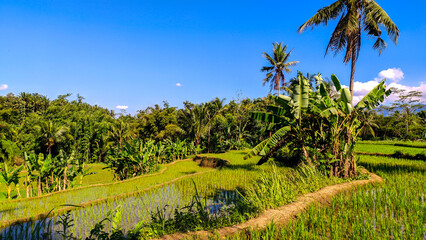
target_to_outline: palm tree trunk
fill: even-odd
[[[355,55],[353,52],[351,60],[351,72],[350,81],[350,85],[349,87],[351,96],[350,103],[353,107],[353,92],[354,82],[355,66],[356,58],[355,60]]]
[[[278,97],[280,94],[280,81],[279,74],[277,74],[275,81],[275,83],[278,89]]]
[[[406,122],[406,127],[405,140],[409,139],[408,138],[409,130],[409,124],[407,120]]]

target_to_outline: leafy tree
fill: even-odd
[[[124,142],[129,138],[131,134],[130,129],[130,125],[129,123],[124,121],[121,119],[119,119],[119,120],[110,126],[110,129],[108,133],[110,136],[111,140],[118,143],[120,148],[121,147],[122,147]]]
[[[408,139],[409,135],[410,126],[418,125],[420,122],[418,117],[415,113],[420,109],[424,107],[421,101],[422,92],[418,91],[411,91],[407,92],[404,90],[394,90],[394,92],[398,94],[398,99],[387,109],[393,111],[394,111],[394,115],[398,118],[400,118],[404,124],[405,128],[405,139]]]
[[[136,128],[139,137],[146,139],[154,139],[158,141],[165,139],[175,139],[181,136],[185,132],[178,126],[177,119],[177,113],[176,107],[170,107],[168,103],[165,101],[163,107],[156,105],[149,107],[144,110],[140,110],[137,115],[135,120]]]
[[[356,61],[359,55],[361,44],[361,35],[362,29],[368,36],[376,39],[373,48],[378,50],[380,55],[382,51],[387,46],[381,35],[382,31],[380,28],[387,30],[387,34],[392,41],[396,44],[399,36],[399,30],[395,24],[384,10],[373,0],[339,0],[326,7],[319,9],[317,13],[302,25],[299,27],[298,32],[301,33],[310,27],[317,26],[321,24],[327,25],[330,20],[340,17],[336,27],[333,32],[325,52],[333,51],[336,55],[341,51],[345,51],[343,62],[346,64],[351,60],[351,70],[350,85],[349,89],[351,94],[351,105],[352,103],[354,78]]]
[[[280,90],[285,84],[285,79],[284,72],[288,73],[292,72],[291,71],[290,67],[294,66],[300,62],[294,61],[288,62],[290,56],[292,51],[287,52],[287,45],[282,46],[282,43],[273,43],[273,56],[270,56],[268,53],[264,52],[263,55],[267,60],[269,65],[262,67],[261,71],[266,72],[266,76],[263,81],[263,85],[269,82],[271,87],[271,90],[274,89],[278,91],[278,95],[280,94]]]

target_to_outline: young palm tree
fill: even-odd
[[[326,7],[322,8],[312,17],[309,20],[299,27],[298,32],[300,33],[311,27],[323,24],[327,25],[328,21],[336,18],[340,16],[340,19],[331,37],[326,50],[326,55],[330,50],[336,54],[343,50],[346,52],[343,60],[346,65],[351,60],[351,74],[350,81],[351,105],[353,97],[353,88],[355,68],[355,63],[359,55],[361,43],[361,31],[364,30],[369,37],[376,38],[373,48],[378,50],[380,55],[382,51],[387,45],[381,36],[382,32],[380,26],[387,30],[387,34],[392,41],[396,44],[399,36],[399,30],[384,10],[373,0],[339,0]]]
[[[264,52],[263,56],[265,57],[270,65],[262,67],[261,71],[266,73],[266,77],[263,82],[264,86],[268,81],[272,89],[278,90],[278,96],[280,93],[280,88],[285,85],[285,80],[284,71],[289,74],[291,71],[290,67],[296,65],[298,61],[287,62],[291,54],[292,50],[287,53],[287,45],[282,46],[282,43],[273,43],[274,48],[273,49],[273,58],[268,53]]]

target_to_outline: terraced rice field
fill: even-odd
[[[4,226],[11,220],[24,217],[30,217],[47,212],[53,208],[66,204],[80,205],[104,199],[104,201],[89,204],[84,208],[75,208],[70,214],[76,221],[72,232],[81,237],[85,236],[98,221],[106,216],[109,211],[121,206],[124,224],[126,231],[140,221],[149,221],[150,213],[158,208],[166,206],[170,211],[179,205],[181,206],[189,201],[189,197],[195,195],[193,181],[195,182],[199,191],[212,201],[215,201],[214,197],[223,192],[232,191],[239,188],[243,188],[256,179],[262,169],[268,168],[268,165],[256,166],[257,158],[245,161],[242,158],[246,152],[234,151],[223,154],[218,154],[214,156],[230,161],[231,165],[221,170],[200,167],[193,161],[183,161],[170,165],[160,174],[153,174],[113,184],[108,184],[100,186],[92,186],[34,199],[4,202],[0,202],[0,218]],[[167,182],[171,182],[160,187],[154,187]],[[51,218],[53,222],[57,221],[57,216]],[[155,186],[149,190],[144,189]],[[112,227],[107,224],[107,228]],[[233,181],[229,181],[232,177]]]
[[[198,167],[197,163],[190,161],[182,161],[169,166],[162,174],[154,174],[136,178],[125,181],[103,185],[94,186],[77,189],[73,189],[69,191],[59,192],[38,198],[9,201],[4,201],[0,202],[0,225],[4,224],[7,221],[19,218],[31,217],[41,213],[47,212],[62,205],[69,204],[77,205],[101,199],[107,198],[139,191],[154,185],[163,183],[174,179],[180,177],[191,174],[211,171],[211,169]]]
[[[426,162],[375,156],[360,155],[360,164],[369,170],[378,174],[385,179],[385,183],[358,187],[356,190],[340,194],[334,198],[329,206],[313,205],[285,226],[270,225],[266,230],[247,231],[231,238],[234,239],[339,239],[426,239]],[[257,158],[246,161],[242,160],[244,151],[234,151],[213,156],[228,160],[232,164],[223,170],[198,167],[196,163],[191,161],[182,161],[169,166],[162,173],[145,176],[114,184],[88,187],[30,200],[0,202],[0,219],[4,222],[24,216],[32,216],[49,210],[62,204],[80,204],[104,198],[104,201],[89,204],[83,208],[75,208],[70,213],[75,222],[71,232],[80,237],[85,237],[97,222],[107,216],[109,211],[119,208],[122,213],[122,225],[124,230],[130,230],[139,222],[149,223],[151,212],[165,208],[167,215],[171,214],[174,208],[185,205],[195,193],[193,185],[193,180],[199,191],[203,194],[210,205],[218,202],[216,197],[221,196],[223,201],[235,198],[235,189],[244,189],[259,177],[260,172],[271,167],[267,164],[260,166],[255,165]],[[397,149],[408,151],[415,149],[423,151],[420,147],[395,146],[388,144],[376,144],[375,149],[381,153]],[[362,149],[373,149],[369,143],[362,143],[358,145]],[[58,220],[57,215],[50,218],[52,223]],[[111,223],[106,223],[106,230],[111,229]],[[154,186],[169,181],[173,181],[158,187]],[[4,234],[11,229],[6,228],[0,234]],[[150,190],[143,190],[153,186]]]
[[[360,164],[386,179],[384,183],[358,187],[355,191],[346,192],[334,197],[329,206],[315,204],[310,206],[306,211],[298,215],[296,219],[284,226],[277,226],[273,223],[265,230],[250,230],[228,239],[360,239],[426,239],[426,162],[375,156],[360,156]]]

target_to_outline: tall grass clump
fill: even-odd
[[[266,170],[262,172],[259,178],[254,185],[249,188],[246,193],[246,198],[249,203],[257,208],[262,210],[281,206],[295,201],[297,197],[305,193],[315,191],[327,185],[338,183],[343,181],[342,179],[334,177],[328,178],[313,166],[302,166],[290,171],[284,171],[273,164],[272,168]]]

